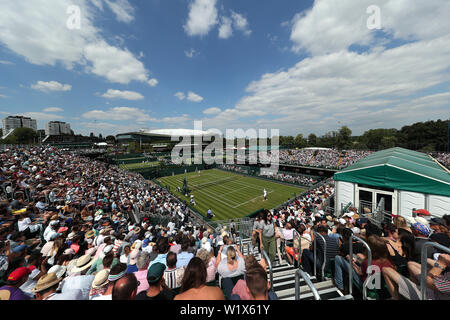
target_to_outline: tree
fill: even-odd
[[[314,133],[310,133],[312,134],[309,134],[308,139],[308,146],[313,147],[317,147],[318,143],[318,138]]]
[[[37,138],[37,133],[33,129],[24,127],[20,127],[22,128],[16,128],[6,140],[10,137],[12,138],[8,141],[17,141],[14,143],[21,144],[31,144],[35,143],[35,139]]]
[[[342,126],[339,130],[337,134],[337,141],[336,147],[339,149],[348,149],[350,148],[352,144],[351,141],[351,137],[352,131],[346,126]]]
[[[114,144],[116,141],[115,137],[112,135],[108,135],[106,138],[106,142],[109,143],[110,143]]]
[[[307,145],[307,141],[304,139],[302,134],[298,134],[295,139],[294,142],[295,146],[298,148],[303,148]]]

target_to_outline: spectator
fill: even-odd
[[[427,226],[418,222],[411,224],[411,226],[412,232],[415,238],[415,261],[420,263],[422,249],[424,244],[431,241],[429,238],[431,231]],[[434,254],[438,252],[437,251],[434,247],[430,247],[427,251],[427,258],[432,259]]]
[[[108,285],[109,269],[103,269],[96,274],[94,280],[93,279],[91,290],[89,294],[89,299],[91,300],[95,297],[102,295],[106,292]]]
[[[79,300],[82,298],[82,294],[81,290],[72,290],[65,293],[57,293],[58,288],[60,283],[62,279],[57,276],[56,273],[50,272],[39,279],[36,286],[33,290],[37,300]]]
[[[272,219],[272,213],[269,211],[267,211],[263,222],[260,229],[260,246],[261,250],[265,250],[267,253],[270,261],[273,265],[275,259],[276,251],[275,224]]]
[[[185,236],[182,240],[181,247],[181,251],[177,256],[177,263],[176,267],[179,268],[186,267],[191,259],[194,257],[194,254],[188,251],[190,246],[191,241],[186,237]]]
[[[115,282],[123,277],[126,273],[127,265],[122,263],[117,263],[114,267],[113,266],[109,272],[108,279],[108,283],[105,291],[101,290],[98,295],[92,297],[91,300],[112,300],[112,294],[114,287]]]
[[[222,278],[229,278],[238,277],[245,274],[245,262],[242,254],[239,250],[236,245],[232,246],[229,246],[226,253],[227,258],[222,260],[222,251],[224,246],[221,247],[218,254],[216,262],[217,267],[217,271]]]
[[[148,269],[147,280],[150,287],[145,291],[140,292],[136,295],[135,300],[173,300],[175,296],[175,292],[166,286],[164,277],[164,273],[166,266],[160,262],[156,262]]]
[[[398,300],[402,297],[411,300],[421,300],[420,285],[421,265],[413,261],[408,263],[408,267],[411,279],[404,276],[399,273],[393,268],[384,268],[382,272],[389,291],[394,300]],[[450,300],[450,277],[449,273],[450,259],[450,255],[446,254],[440,254],[437,261],[430,259],[427,260],[428,270],[426,278],[427,292],[428,299],[437,300]]]
[[[181,293],[175,296],[174,300],[223,300],[225,299],[221,289],[217,287],[213,286],[206,286],[206,267],[202,260],[197,257],[193,257],[190,261],[185,271],[182,282]]]
[[[113,289],[112,296],[112,300],[134,300],[137,291],[138,285],[138,281],[133,273],[127,273],[121,278],[115,282]]]
[[[10,273],[7,279],[6,285],[0,287],[0,300],[30,300],[30,297],[23,292],[20,288],[28,279],[28,277],[31,272],[30,268],[22,267],[16,269]]]
[[[139,255],[137,259],[136,264],[138,271],[134,272],[135,275],[139,283],[140,283],[138,287],[137,293],[139,293],[148,289],[149,285],[147,281],[147,275],[149,262],[149,254],[144,251],[139,254]]]
[[[247,295],[249,296],[249,300],[276,300],[278,299],[275,293],[269,291],[270,285],[267,278],[267,273],[261,266],[257,265],[246,271],[245,278]],[[239,295],[233,295],[232,298],[234,300],[242,300]]]
[[[168,288],[173,289],[180,288],[181,286],[182,281],[184,273],[185,267],[180,267],[182,268],[177,267],[177,256],[178,255],[173,252],[169,252],[167,255],[166,260],[167,269],[165,270],[164,275],[165,282]]]
[[[93,262],[93,258],[89,255],[84,255],[77,260],[76,265],[71,271],[71,276],[65,278],[61,285],[61,292],[65,293],[71,290],[78,289],[82,290],[82,300],[89,300],[89,293],[95,276],[86,274],[89,268]]]
[[[207,269],[207,274],[206,283],[210,283],[214,282],[215,283],[216,274],[217,270],[216,261],[216,257],[215,257],[211,246],[208,241],[207,246],[205,243],[205,247],[198,250],[196,256],[200,258],[204,263]]]

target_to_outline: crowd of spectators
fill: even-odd
[[[313,177],[311,176],[291,173],[283,172],[272,173],[270,172],[262,172],[258,175],[284,182],[287,182],[304,186],[311,187],[318,183],[321,179],[317,177]]]
[[[442,165],[449,169],[450,169],[450,153],[438,153],[434,155],[434,158],[439,161]]]
[[[189,214],[183,204],[164,189],[148,183],[139,175],[123,171],[114,166],[51,148],[5,149],[0,155],[1,204],[0,209],[0,300],[119,300],[136,299],[140,300],[227,299],[233,300],[248,299],[277,299],[267,286],[267,273],[262,265],[248,257],[244,258],[235,243],[233,233],[223,228],[212,230],[189,219]],[[165,225],[156,223],[151,219],[155,215],[165,215],[171,220]],[[141,221],[136,221],[135,210],[144,214]]]
[[[293,149],[288,150],[280,150],[279,153],[280,163],[293,165],[317,167],[331,169],[342,169],[366,157],[372,153],[371,151],[347,150],[339,151],[334,149],[324,150],[298,149],[300,150]]]
[[[312,276],[314,272],[313,242],[315,237],[318,245],[317,263],[316,268],[318,278],[331,277],[335,285],[345,294],[349,294],[349,268],[351,262],[354,287],[360,290],[368,275],[368,253],[361,242],[353,240],[353,256],[350,258],[349,243],[352,234],[363,239],[371,249],[372,269],[377,267],[375,275],[380,277],[382,286],[373,292],[375,297],[381,299],[399,299],[420,300],[421,249],[426,242],[434,242],[448,248],[450,244],[450,214],[442,218],[394,216],[392,221],[385,221],[380,226],[363,214],[359,214],[356,208],[349,208],[349,211],[338,218],[325,206],[326,200],[333,192],[332,186],[325,185],[270,213],[275,224],[277,243],[276,249],[281,261],[284,256],[291,263],[296,264]],[[450,299],[450,255],[432,246],[427,253],[427,299],[446,300]],[[261,229],[258,224],[267,217],[263,214],[255,223],[254,230]],[[254,245],[266,247],[263,243],[259,243],[256,235]],[[324,240],[326,244],[326,261],[323,257]],[[325,263],[325,274],[320,273],[323,263]]]

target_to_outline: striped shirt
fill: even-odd
[[[185,268],[175,268],[177,269],[170,270],[166,270],[164,273],[164,277],[166,285],[171,289],[173,289],[181,287],[183,275],[184,275]]]

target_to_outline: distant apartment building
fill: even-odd
[[[46,136],[51,136],[67,134],[71,134],[71,131],[70,124],[68,123],[57,121],[51,121],[46,124],[45,132]]]
[[[6,136],[10,133],[15,129],[24,127],[33,129],[33,130],[37,131],[37,123],[35,119],[32,119],[28,117],[18,116],[7,116],[9,117],[2,119],[3,125],[3,135]]]

